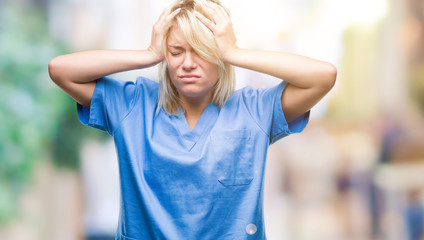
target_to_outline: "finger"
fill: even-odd
[[[217,23],[219,20],[219,15],[217,13],[216,9],[214,9],[214,7],[211,3],[210,1],[206,1],[206,3],[207,3],[205,8],[204,9],[205,13],[212,19],[209,20],[211,20],[215,23]]]
[[[218,22],[219,21],[219,17],[215,10],[213,9],[211,3],[210,5],[210,1],[204,1],[206,2],[206,6],[202,9],[204,14],[205,15],[199,14],[208,20],[212,21],[214,24]],[[208,18],[207,18],[204,16],[208,16]]]
[[[161,29],[167,25],[181,10],[182,9],[177,6],[182,2],[180,1],[173,1],[175,2],[166,9],[163,12],[155,24],[158,29]],[[169,12],[171,8],[172,9],[176,7],[178,7],[177,9],[176,9],[171,12]]]
[[[164,21],[168,15],[173,13],[175,10],[173,11],[171,10],[177,7],[179,5],[181,5],[182,1],[180,0],[174,0],[169,6],[164,9],[159,17],[158,22]]]
[[[216,24],[210,20],[200,13],[196,11],[195,10],[195,14],[198,19],[208,28],[213,32],[214,32]]]
[[[181,10],[181,8],[178,8],[176,9],[167,16],[166,15],[165,22],[166,23],[167,23],[173,19],[177,14],[178,16],[178,14]]]
[[[231,21],[231,18],[228,11],[222,6],[215,4],[217,6],[218,10],[218,11],[223,18],[229,21]]]
[[[209,7],[213,13],[212,15],[216,23],[227,20],[228,22],[229,18],[229,17],[227,13],[223,7],[213,2],[209,1],[207,2],[209,6]]]
[[[164,9],[168,10],[168,13],[170,13],[173,8],[174,10],[177,6],[182,4],[184,2],[181,0],[175,0],[166,8]]]
[[[180,6],[184,1],[182,0],[174,0],[170,5],[168,8],[169,8],[169,12],[173,11],[174,10]]]

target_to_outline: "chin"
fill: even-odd
[[[205,94],[201,92],[187,91],[183,91],[180,93],[186,97],[194,98],[198,98],[204,96]]]
[[[207,95],[208,91],[204,91],[197,89],[183,89],[180,91],[179,92],[186,97],[193,98],[200,98]]]

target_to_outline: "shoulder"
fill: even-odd
[[[159,87],[159,83],[150,79],[140,76],[141,77],[137,77],[136,81],[136,85],[141,86],[149,87],[150,88],[154,88],[158,89]]]
[[[275,97],[273,93],[276,93],[281,92],[284,87],[284,84],[278,84],[278,85],[265,88],[257,88],[257,89],[250,86],[247,86],[239,89],[235,91],[229,100],[230,104],[232,102],[238,102],[242,101],[246,104],[247,103],[252,103],[259,100],[265,100],[268,98],[273,99],[271,98]]]
[[[225,110],[235,114],[240,114],[243,112],[250,112],[251,105],[252,106],[256,105],[255,102],[257,102],[257,90],[249,86],[248,86],[236,90],[231,96],[225,103],[222,108],[222,112],[226,112]]]
[[[236,94],[239,96],[245,96],[247,97],[255,95],[257,91],[257,89],[255,89],[250,86],[245,86],[247,87],[244,87],[235,91],[235,95]]]
[[[159,88],[159,83],[150,79],[143,77],[138,77],[135,82],[136,87],[139,92],[142,96],[156,99],[158,98]]]
[[[247,86],[236,90],[229,99],[229,102],[233,102],[242,100],[244,98],[248,98],[253,97],[257,94],[257,90],[252,88],[251,86]]]

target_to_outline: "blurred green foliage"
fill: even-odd
[[[104,134],[82,126],[77,120],[75,102],[51,82],[48,73],[48,62],[55,56],[65,53],[66,49],[65,45],[50,37],[47,26],[47,17],[41,6],[29,6],[19,1],[9,1],[5,3],[0,2],[0,159],[0,224],[8,222],[19,214],[18,196],[28,185],[33,169],[39,161],[53,160],[56,167],[65,167],[75,169],[79,169],[79,161],[78,156],[81,139],[90,135],[97,138],[105,138]]]

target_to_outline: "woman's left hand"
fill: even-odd
[[[235,50],[238,48],[236,44],[236,39],[230,17],[224,8],[212,2],[208,1],[208,8],[205,9],[210,17],[211,15],[211,20],[207,18],[203,15],[197,12],[196,13],[197,18],[207,27],[211,30],[215,37],[219,50],[219,55],[222,61],[226,61],[233,50]]]

